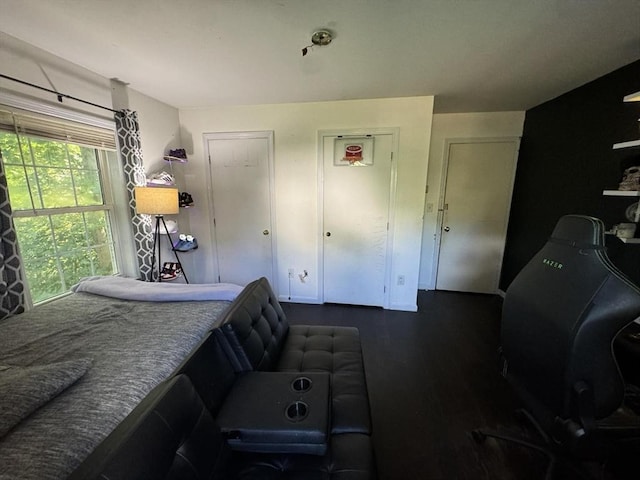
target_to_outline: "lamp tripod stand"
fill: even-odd
[[[167,235],[175,258],[178,265],[180,265],[181,271],[186,283],[189,284],[189,282],[178,255],[178,252],[175,250],[173,240],[165,222],[163,215],[155,215],[156,220],[155,225],[152,254],[152,262],[151,271],[155,272],[156,252],[157,250],[157,260],[158,264],[157,273],[157,281],[162,282],[161,240],[161,233],[160,226],[162,226]]]

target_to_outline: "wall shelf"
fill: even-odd
[[[640,197],[640,191],[636,191],[614,190],[604,190],[602,194],[604,195],[602,196],[614,196],[635,197]]]
[[[605,234],[608,235],[614,236],[624,243],[629,244],[640,244],[640,238],[625,238],[617,237],[614,232],[610,231],[606,231]]]
[[[640,91],[639,91],[627,95],[623,97],[623,102],[640,102]]]
[[[640,139],[638,140],[629,141],[625,142],[617,143],[613,145],[613,149],[622,149],[627,148],[640,147]]]
[[[626,142],[616,143],[613,145],[613,149],[619,149],[640,147],[640,139],[636,140]],[[623,97],[623,102],[627,103],[628,102],[640,102],[640,91],[638,91],[627,95]]]

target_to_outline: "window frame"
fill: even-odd
[[[59,215],[94,212],[105,212],[108,222],[108,241],[104,243],[110,250],[114,265],[115,275],[122,274],[123,257],[117,241],[118,234],[115,213],[114,197],[108,168],[106,164],[107,160],[107,151],[97,148],[93,148],[95,155],[103,203],[94,205],[44,208],[12,209],[13,218],[33,218],[44,217],[51,218]],[[55,300],[72,292],[68,289],[64,292],[34,303],[28,277],[26,274],[24,261],[21,266],[24,281],[27,288],[28,308]],[[60,250],[54,238],[53,248],[57,259],[64,255],[64,251]],[[64,276],[58,263],[58,273],[64,280]],[[98,245],[90,245],[86,248],[96,247]],[[18,242],[20,241],[18,231]],[[12,163],[9,165],[17,165]]]
[[[137,276],[135,247],[129,209],[129,200],[125,180],[124,170],[118,152],[108,147],[104,147],[60,139],[48,138],[27,132],[16,131],[12,134],[47,141],[56,141],[91,148],[95,153],[103,203],[94,205],[45,208],[35,208],[20,210],[12,209],[13,218],[32,218],[55,215],[93,212],[98,211],[105,212],[108,222],[108,244],[114,264],[115,275]],[[22,98],[15,95],[0,92],[0,109],[19,115],[38,115],[50,118],[51,121],[73,122],[98,129],[107,129],[112,133],[114,140],[113,144],[117,146],[115,120],[57,107],[44,101],[38,102]],[[25,309],[31,309],[34,305],[29,283],[25,270],[24,262],[21,262],[21,275],[25,285]],[[35,305],[45,304],[70,294],[70,289],[60,294],[38,302]],[[54,246],[56,258],[60,256],[58,249]]]

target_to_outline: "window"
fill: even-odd
[[[39,128],[33,128],[34,122],[29,117],[20,117],[0,111],[0,150],[4,165],[21,255],[32,302],[36,304],[65,293],[84,276],[109,275],[119,272],[112,227],[113,203],[108,185],[106,162],[107,149],[85,145],[91,142],[91,128],[85,128],[84,136],[56,133],[54,128],[60,128],[59,123],[49,120],[50,127],[39,118]],[[9,131],[7,116],[12,115],[13,132]],[[97,132],[93,143],[105,143]]]

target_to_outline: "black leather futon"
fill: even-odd
[[[267,280],[262,278],[248,285],[227,310],[219,327],[210,332],[176,370],[175,375],[152,391],[145,399],[89,456],[70,478],[75,479],[139,479],[146,478],[181,479],[314,479],[359,480],[376,479],[368,398],[358,329],[345,327],[290,325]]]

